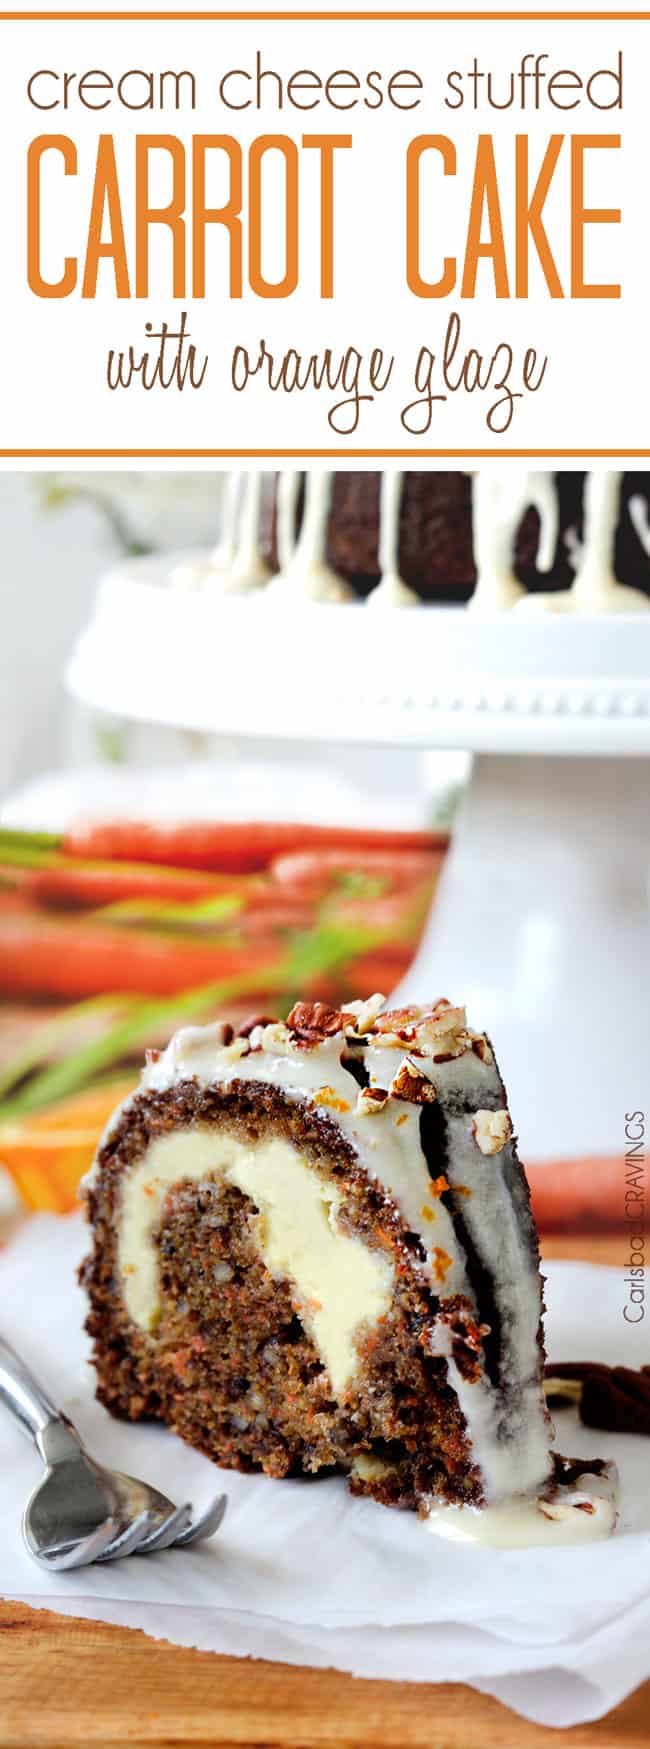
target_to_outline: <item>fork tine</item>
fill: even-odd
[[[175,1547],[187,1547],[194,1543],[212,1537],[221,1525],[226,1510],[227,1496],[223,1494],[216,1497],[214,1501],[198,1519],[195,1524],[190,1524],[189,1528],[175,1538]]]
[[[146,1538],[160,1521],[158,1513],[151,1510],[144,1510],[111,1541],[101,1554],[95,1557],[96,1561],[107,1562],[118,1559],[137,1551]]]
[[[145,1554],[166,1548],[174,1542],[179,1532],[183,1532],[188,1526],[190,1521],[192,1508],[190,1503],[186,1503],[170,1513],[170,1514],[153,1534],[145,1538],[139,1546],[138,1553]]]
[[[46,1568],[51,1571],[61,1571],[70,1570],[97,1561],[113,1539],[119,1528],[119,1521],[114,1517],[109,1517],[89,1536],[79,1541],[66,1551],[57,1555],[55,1547],[50,1554],[47,1549],[37,1551],[31,1547],[29,1552]]]

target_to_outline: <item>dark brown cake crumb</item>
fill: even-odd
[[[424,1497],[444,1491],[447,1497],[480,1504],[481,1489],[455,1393],[447,1386],[445,1362],[431,1354],[431,1332],[439,1302],[417,1272],[421,1242],[407,1230],[390,1198],[362,1170],[349,1143],[325,1111],[296,1104],[271,1085],[239,1081],[226,1088],[185,1081],[166,1092],[139,1094],[111,1133],[99,1155],[97,1179],[88,1197],[94,1245],[79,1274],[91,1300],[87,1328],[93,1339],[99,1398],[117,1416],[157,1418],[223,1466],[281,1476],[345,1470],[354,1489],[388,1504],[415,1508]],[[116,1228],[122,1177],[155,1139],[183,1126],[212,1123],[251,1144],[267,1136],[285,1136],[338,1191],[340,1225],[389,1258],[396,1272],[392,1307],[359,1344],[360,1364],[342,1402],[333,1400],[327,1373],[292,1301],[289,1284],[272,1278],[255,1247],[248,1222],[256,1207],[248,1195],[217,1178],[179,1183],[166,1195],[156,1235],[161,1275],[161,1316],[154,1335],[135,1327],[127,1316],[118,1272]],[[457,1298],[457,1342],[468,1364],[475,1323],[470,1304]],[[353,1474],[356,1460],[375,1460],[360,1474]]]

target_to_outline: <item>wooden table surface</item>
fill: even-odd
[[[603,1720],[561,1732],[531,1725],[496,1702],[460,1685],[426,1685],[358,1680],[340,1673],[220,1657],[150,1640],[140,1633],[0,1602],[0,1749],[118,1749],[118,1745],[163,1749],[167,1745],[202,1745],[217,1749],[248,1745],[261,1749],[467,1749],[538,1749],[556,1744],[576,1749],[648,1749],[650,1738],[650,1681]],[[545,1256],[578,1256],[601,1262],[623,1263],[624,1239],[575,1238],[545,1243]]]

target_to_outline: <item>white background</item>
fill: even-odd
[[[650,452],[647,417],[650,366],[646,332],[648,22],[465,21],[459,16],[448,21],[257,21],[17,22],[0,24],[4,45],[0,90],[5,166],[3,275],[4,346],[0,446],[3,450],[266,451],[409,449],[414,458],[453,451],[572,450],[574,462],[595,449]],[[28,142],[38,131],[67,131],[79,145],[80,173],[76,179],[53,174],[48,184],[47,245],[54,273],[62,253],[75,253],[85,234],[97,134],[102,128],[117,136],[127,244],[132,235],[133,133],[139,131],[237,132],[243,142],[261,131],[354,133],[353,150],[339,155],[336,180],[336,299],[321,303],[317,281],[317,153],[302,156],[301,289],[287,301],[263,301],[250,294],[231,304],[225,291],[223,246],[214,240],[208,256],[208,299],[175,303],[170,292],[169,243],[163,231],[155,255],[156,297],[116,302],[111,267],[104,266],[97,300],[38,300],[27,289],[25,270],[25,158]],[[588,277],[623,280],[622,301],[552,301],[534,271],[528,301],[496,301],[490,266],[480,267],[476,300],[419,301],[406,288],[404,264],[405,147],[417,132],[446,132],[458,142],[459,175],[436,182],[436,230],[425,266],[462,247],[473,167],[473,141],[480,130],[494,133],[511,261],[513,135],[517,128],[531,136],[531,163],[539,163],[551,131],[623,132],[623,150],[592,154],[586,196],[591,205],[623,207],[622,227],[594,228],[587,247]],[[489,350],[502,337],[550,355],[546,381],[538,394],[519,401],[507,436],[493,437],[484,420],[490,396],[454,396],[436,411],[429,435],[414,439],[400,425],[399,410],[413,396],[409,376],[420,344],[439,352],[450,309],[459,308],[466,344]],[[252,347],[262,333],[275,354],[294,343],[304,352],[354,343],[367,354],[374,344],[398,354],[391,388],[364,411],[359,431],[349,440],[330,431],[325,394],[269,395],[257,381],[238,397],[229,388],[230,354],[237,341]],[[277,71],[416,67],[426,83],[422,104],[412,113],[316,110],[303,116],[270,108],[233,115],[215,103],[216,76],[229,65],[251,65],[256,47]],[[612,66],[619,46],[624,50],[624,110],[601,113],[584,104],[574,112],[450,111],[442,103],[446,72],[478,58],[484,67],[515,69],[526,50],[549,53],[549,68]],[[199,75],[200,105],[195,112],[133,115],[114,105],[97,115],[80,108],[40,115],[25,100],[26,77],[39,65],[63,70],[192,67]],[[110,392],[105,385],[106,350],[143,341],[145,321],[171,320],[186,306],[192,337],[211,358],[203,389]],[[545,211],[562,279],[567,283],[568,176],[561,159]]]

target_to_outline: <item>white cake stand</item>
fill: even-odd
[[[650,839],[650,616],[550,617],[533,622],[507,614],[484,622],[463,610],[427,607],[382,612],[371,607],[290,604],[263,594],[245,599],[186,594],[161,586],[161,560],[141,560],[113,572],[101,586],[92,619],[71,657],[68,688],[87,705],[127,717],[217,733],[474,752],[472,776],[428,927],[398,998],[420,1000],[442,993],[466,1002],[472,1023],[493,1033],[507,1078],[514,1118],[527,1157],[620,1152],[622,1198],[625,1113],[643,1109],[648,1089],[650,932],[648,906]]]

